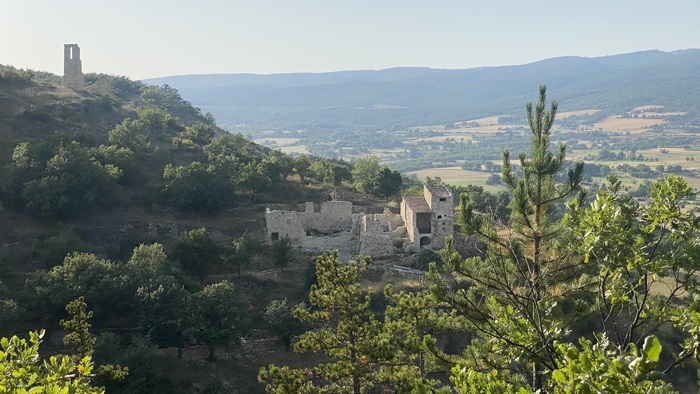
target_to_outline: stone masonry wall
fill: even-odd
[[[303,206],[303,211],[274,210],[266,209],[265,215],[268,240],[289,237],[293,245],[316,252],[320,252],[327,249],[336,249],[343,253],[350,255],[368,255],[374,257],[381,257],[388,256],[396,252],[396,245],[402,246],[406,233],[401,216],[387,211],[383,214],[352,214],[352,202],[340,201],[323,202],[320,207],[312,203],[308,203]]]
[[[82,90],[85,86],[85,81],[82,69],[82,64],[80,58],[80,47],[76,44],[64,44],[64,86],[77,90]]]
[[[278,238],[288,237],[293,244],[301,244],[306,234],[305,229],[306,213],[304,212],[278,210],[272,211],[268,208],[265,213],[265,217],[267,232],[267,240],[273,240],[273,234],[277,234]]]

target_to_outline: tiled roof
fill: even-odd
[[[440,198],[447,198],[452,197],[452,194],[448,187],[442,186],[435,186],[433,187],[428,187],[429,192],[434,196]]]
[[[431,209],[424,197],[403,197],[406,203],[407,207],[411,210],[416,213],[430,213]]]

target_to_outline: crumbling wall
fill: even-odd
[[[361,231],[359,243],[358,254],[376,257],[384,257],[392,255],[397,252],[397,244],[400,248],[403,242],[402,238],[405,236],[405,227],[396,227],[392,228],[392,225],[402,221],[399,215],[386,212],[383,214],[363,215],[361,219]]]
[[[353,223],[352,203],[348,201],[326,201],[321,204],[320,213],[309,214],[309,205],[314,203],[307,203],[307,217],[306,230],[322,234],[330,234],[340,232],[352,227]]]
[[[415,223],[415,214],[413,210],[409,206],[404,198],[401,203],[401,215],[405,225],[410,242],[417,242],[418,236],[418,230]]]
[[[444,218],[440,219],[434,219],[432,224],[433,228],[433,240],[431,244],[431,248],[436,250],[440,249],[445,246],[445,238],[454,234],[454,226],[452,218]]]
[[[98,95],[103,96],[109,95],[112,87],[111,82],[105,75],[101,75],[93,84],[88,87],[89,91]]]
[[[63,80],[66,87],[77,90],[81,90],[85,88],[85,81],[82,69],[82,65],[80,57],[80,47],[76,44],[64,44],[64,73]]]
[[[357,248],[359,237],[359,222],[356,222],[348,228],[343,231],[335,233],[331,235],[319,236],[305,236],[300,244],[301,247],[308,250],[320,253],[328,249],[335,249],[344,254],[354,255],[357,254]]]
[[[309,250],[318,252],[328,249],[336,249],[343,253],[350,255],[366,255],[374,257],[381,257],[390,256],[400,249],[406,240],[407,232],[400,215],[386,210],[381,214],[354,214],[352,203],[345,201],[329,201],[323,203],[319,206],[313,203],[307,203],[302,207],[303,211],[271,210],[267,207],[265,216],[268,240],[272,241],[285,237],[289,237],[293,245]]]
[[[288,211],[278,210],[272,211],[268,208],[265,213],[265,217],[267,232],[267,240],[274,241],[288,236],[292,244],[300,245],[306,235],[305,228],[306,217],[306,212]]]
[[[363,232],[360,237],[360,245],[358,254],[363,256],[380,257],[392,256],[396,251],[391,233],[370,233],[372,232],[365,233]]]

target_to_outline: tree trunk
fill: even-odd
[[[291,337],[290,335],[286,335],[282,338],[286,351],[289,352],[290,352],[291,348]]]
[[[215,350],[214,346],[209,346],[209,352],[208,361],[215,361],[216,359],[214,354],[214,350]]]

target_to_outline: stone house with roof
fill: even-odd
[[[424,186],[424,197],[403,197],[401,204],[401,215],[407,231],[408,243],[413,250],[428,247],[432,249],[439,249],[443,247],[445,238],[454,234],[454,198],[450,189],[444,186],[430,187]]]

